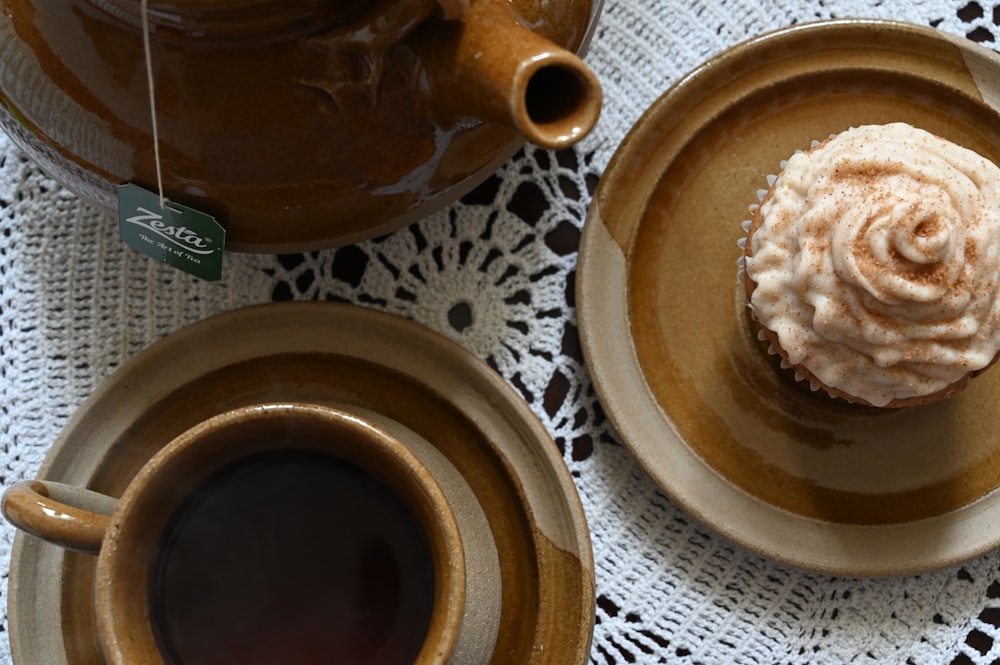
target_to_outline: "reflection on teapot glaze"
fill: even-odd
[[[419,201],[425,200],[433,194],[432,184],[425,183],[420,172],[415,172],[405,176],[397,182],[373,188],[373,193],[385,196],[409,194],[419,197]],[[449,149],[461,133],[458,128],[448,129],[436,128],[433,143],[433,153],[426,160],[427,168],[440,172],[442,161],[447,154]]]
[[[527,136],[543,146],[564,147],[579,139],[596,121],[601,92],[595,78],[569,50],[581,47],[591,15],[589,0],[554,0],[543,5],[521,0],[354,0],[337,4],[315,0],[150,0],[150,45],[164,191],[166,198],[213,215],[226,227],[229,250],[281,252],[332,247],[383,234],[415,220],[465,194],[515,153]],[[40,0],[7,0],[0,21],[0,40],[5,66],[0,75],[0,126],[53,177],[83,196],[109,208],[116,208],[115,187],[128,181],[154,190],[156,182],[145,60],[139,28],[139,0],[74,0],[42,4]],[[556,123],[523,122],[527,81],[515,77],[519,64],[562,53],[552,64],[578,92],[580,114]],[[545,85],[558,98],[566,90]]]

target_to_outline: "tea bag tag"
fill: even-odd
[[[119,220],[119,234],[122,241],[132,249],[207,281],[221,280],[225,240],[225,229],[210,215],[180,204],[168,201],[161,205],[162,198],[157,194],[134,184],[126,184],[118,187]]]

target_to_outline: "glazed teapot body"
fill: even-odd
[[[587,0],[150,0],[144,9],[139,0],[4,0],[0,23],[0,127],[52,176],[83,197],[115,210],[117,186],[131,182],[215,216],[227,230],[227,247],[242,251],[297,251],[341,245],[389,232],[453,201],[487,177],[527,140],[560,148],[582,137],[596,120],[600,102],[599,85],[574,52],[584,48],[598,10]]]

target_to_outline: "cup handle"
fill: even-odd
[[[117,503],[117,499],[86,489],[54,481],[26,480],[15,483],[6,490],[0,503],[0,510],[8,521],[21,530],[49,542],[68,549],[94,554],[98,553]]]

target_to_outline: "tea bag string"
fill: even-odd
[[[148,0],[141,0],[141,15],[144,53],[148,87],[150,109],[154,151],[154,158],[158,191],[161,209],[166,208],[166,199],[164,195],[159,147],[157,118],[151,54],[149,21],[148,14]]]

